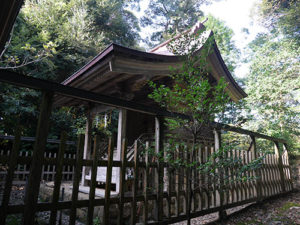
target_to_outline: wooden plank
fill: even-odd
[[[280,174],[281,184],[281,192],[285,192],[286,191],[285,184],[284,174],[282,161],[282,157],[280,151],[279,144],[278,142],[274,142],[275,144],[275,153],[278,159],[278,166]]]
[[[157,107],[152,106],[148,106],[131,101],[127,101],[122,99],[95,93],[88,91],[76,88],[70,86],[66,86],[58,83],[46,80],[36,78],[23,75],[13,72],[1,69],[0,70],[0,81],[13,84],[18,86],[47,91],[52,91],[58,94],[78,99],[85,101],[92,102],[105,105],[114,107],[127,109],[152,115],[157,115],[175,117],[182,117],[182,119],[189,119],[188,116],[177,113],[170,112]]]
[[[172,163],[169,163],[169,164],[168,168],[165,168],[165,172],[167,173],[167,181],[166,179],[167,185],[167,203],[167,217],[170,218],[171,216],[171,194],[173,185],[172,180],[173,182],[173,175],[172,171],[173,167],[172,168]],[[174,159],[174,153],[171,149],[172,152],[168,151],[165,151],[165,156],[167,159],[168,155],[170,156],[173,161]]]
[[[97,181],[96,182],[97,174],[97,161],[99,160],[100,150],[99,146],[100,144],[100,139],[99,135],[96,135],[94,142],[94,146],[93,153],[92,157],[93,163],[91,170],[91,177],[89,194],[89,198],[88,217],[88,223],[89,225],[93,225],[94,207],[95,192]]]
[[[162,221],[163,217],[163,164],[159,158],[158,157],[162,156],[163,154],[163,117],[155,117],[155,152],[157,156],[157,166],[156,185],[157,196],[156,203],[156,208],[155,219],[158,221]]]
[[[261,169],[259,168],[255,170],[255,176],[257,177],[256,180],[256,191],[258,200],[261,201],[262,199],[262,186]],[[259,153],[258,153],[256,144],[256,140],[255,136],[250,136],[251,140],[253,144],[252,145],[251,152],[252,150],[255,159],[257,159],[259,157]]]
[[[145,161],[146,165],[145,169],[144,184],[144,200],[143,217],[143,221],[145,225],[147,224],[148,220],[148,196],[149,180],[150,182],[149,175],[149,150],[150,144],[149,146],[149,141],[146,141],[145,150]]]
[[[10,195],[13,182],[14,175],[14,171],[17,165],[17,161],[14,159],[18,156],[20,145],[21,133],[21,129],[19,124],[15,130],[15,140],[14,140],[12,149],[10,152],[8,164],[9,167],[6,176],[6,180],[4,189],[3,193],[3,197],[1,206],[0,215],[0,224],[5,224],[6,219],[7,215],[7,208],[9,204]]]
[[[108,150],[108,160],[106,176],[105,196],[104,217],[104,225],[108,225],[110,224],[110,220],[109,215],[110,215],[109,211],[110,205],[111,184],[112,173],[113,159],[114,143],[112,138],[109,139]]]
[[[30,174],[28,180],[28,184],[26,188],[25,199],[25,203],[26,207],[24,208],[23,221],[23,225],[34,224],[34,220],[35,216],[36,206],[38,199],[42,169],[42,160],[45,150],[46,145],[49,126],[49,121],[52,109],[53,97],[53,93],[48,92],[44,92],[42,96],[42,100],[39,118],[37,127],[36,138],[32,160],[30,168]]]
[[[58,154],[56,168],[56,173],[54,181],[54,187],[52,201],[53,206],[53,210],[51,210],[50,221],[50,225],[56,225],[57,213],[57,209],[54,208],[59,200],[59,197],[60,189],[62,178],[62,171],[64,155],[66,147],[67,134],[64,130],[61,134],[61,139]]]
[[[139,174],[138,159],[139,161],[138,154],[138,146],[137,139],[134,144],[134,174],[133,191],[133,195],[131,207],[131,225],[135,225],[137,220],[136,217],[137,212],[136,211],[137,202],[137,198],[138,180]]]
[[[126,163],[127,159],[127,142],[125,138],[123,138],[122,145],[121,163],[120,174],[120,178],[119,183],[120,181],[119,188],[120,201],[119,204],[119,212],[118,223],[119,225],[123,225],[124,221],[123,223],[124,200],[125,184]]]
[[[191,183],[190,176],[190,170],[189,166],[190,160],[190,147],[189,143],[186,143],[186,149],[185,156],[186,160],[185,165],[186,163],[185,172],[185,212],[187,219],[187,224],[190,225],[190,213],[191,215],[190,200],[191,200],[190,197],[191,192],[190,181]]]
[[[181,171],[182,169],[177,167],[176,170],[176,175],[175,180],[176,184],[175,188],[176,192],[176,216],[179,216],[180,214],[180,207],[181,203],[180,199],[181,183],[181,179],[182,179],[181,175]],[[181,160],[182,159],[181,155],[182,156],[181,146],[177,146],[177,149],[176,156],[175,156],[177,160]]]
[[[83,154],[84,146],[84,135],[82,134],[80,135],[79,135],[77,147],[76,161],[75,168],[75,172],[73,180],[72,199],[72,203],[70,212],[70,216],[69,225],[75,225],[76,219],[76,206],[78,199],[79,186],[80,178],[82,167]]]
[[[288,149],[288,145],[285,143],[283,143],[283,148],[284,152],[286,155],[286,159],[285,166],[287,166],[287,174],[286,174],[289,185],[289,190],[292,190],[293,188],[293,183],[292,172],[291,167],[289,161]]]
[[[86,114],[86,123],[85,136],[84,147],[83,158],[86,159],[90,159],[91,155],[91,151],[92,135],[92,125],[94,117],[95,116],[91,114],[91,110],[92,106],[93,105],[89,104]],[[81,185],[83,186],[87,186],[87,182],[85,178],[88,173],[89,173],[89,169],[87,167],[83,166],[82,170]],[[70,169],[72,168],[68,167],[68,171],[70,171]]]
[[[120,160],[120,159],[122,155],[122,142],[125,137],[126,139],[127,121],[127,110],[123,109],[120,109],[119,111],[118,122],[117,144],[117,151],[115,160]],[[120,174],[121,173],[119,168],[117,168],[117,176],[115,177],[116,181],[116,192],[119,192]]]

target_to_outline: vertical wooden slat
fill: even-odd
[[[186,211],[186,215],[188,222],[187,224],[190,224],[190,215],[191,211],[190,206],[190,190],[190,169],[189,165],[190,161],[190,147],[191,147],[189,143],[186,143],[186,147],[185,156],[186,160],[185,161],[186,168],[185,169],[185,201],[186,205],[185,207]]]
[[[148,195],[149,177],[149,141],[146,142],[145,151],[145,168],[144,185],[144,208],[143,217],[144,215],[143,221],[145,225],[147,224],[148,218]]]
[[[262,199],[262,190],[261,169],[259,168],[255,170],[254,173],[256,177],[256,192],[258,201],[261,201]],[[252,142],[252,146],[251,150],[253,153],[255,159],[257,159],[259,156],[257,149],[256,143],[256,139],[255,136],[250,136]]]
[[[181,183],[181,176],[180,178],[181,172],[181,168],[177,167],[176,170],[176,175],[175,179],[176,185],[175,187],[176,191],[176,216],[179,216],[180,212],[180,203],[181,205],[180,199]],[[182,153],[181,151],[181,147],[179,146],[175,147],[177,148],[176,156],[175,156],[177,161],[178,160],[183,159],[180,157]]]
[[[284,192],[286,191],[285,185],[284,174],[283,168],[282,159],[280,151],[279,144],[278,142],[274,142],[275,144],[275,152],[276,156],[278,159],[278,166],[280,174],[281,182],[281,191]]]
[[[83,155],[84,159],[90,159],[91,150],[92,136],[92,123],[94,118],[91,112],[92,106],[93,105],[89,104],[86,116],[87,118],[86,123],[85,138],[84,147],[84,151]],[[87,185],[87,181],[85,179],[86,175],[88,175],[89,171],[84,165],[82,169],[81,185]],[[71,172],[70,167],[68,167],[68,172]]]
[[[104,216],[104,225],[108,225],[110,224],[109,213],[110,204],[111,186],[112,170],[113,160],[114,142],[112,138],[109,139],[108,150],[108,162],[106,174],[106,180],[105,193],[105,197]]]
[[[162,221],[163,213],[163,164],[160,159],[159,157],[163,155],[163,117],[155,117],[155,150],[157,157],[157,163],[156,184],[156,189],[157,193],[156,202],[156,208],[155,219],[158,221]]]
[[[283,149],[286,155],[286,159],[285,166],[288,166],[287,171],[287,178],[290,188],[289,186],[289,190],[292,190],[293,188],[293,182],[291,168],[289,161],[288,149],[288,145],[285,143],[283,143]]]
[[[52,201],[53,206],[52,207],[50,218],[50,225],[56,225],[57,211],[57,209],[55,208],[57,204],[59,199],[59,195],[62,178],[62,171],[64,155],[66,147],[67,134],[66,132],[62,132],[60,142],[58,154],[56,165],[56,173],[54,181],[54,187]]]
[[[18,126],[15,131],[15,138],[13,144],[12,150],[10,152],[8,166],[9,166],[6,177],[5,187],[4,187],[2,203],[0,213],[0,224],[5,224],[6,219],[7,215],[7,207],[9,203],[10,196],[13,180],[14,175],[14,171],[17,165],[17,161],[16,159],[18,155],[19,147],[20,149],[21,131],[20,126]],[[3,151],[2,154],[0,155],[3,155]]]
[[[44,92],[42,98],[41,108],[38,122],[33,154],[30,169],[30,176],[29,174],[28,184],[26,188],[25,199],[25,203],[26,207],[24,207],[23,221],[23,225],[34,224],[35,213],[36,211],[36,206],[38,199],[42,169],[42,160],[45,150],[47,139],[49,126],[49,122],[53,100],[53,92]]]
[[[125,183],[126,164],[127,160],[127,142],[125,138],[123,138],[122,145],[121,163],[120,174],[120,178],[119,183],[120,181],[119,188],[120,197],[119,202],[119,212],[118,223],[119,225],[123,225],[123,213],[124,201]]]
[[[220,179],[219,182],[220,182],[219,189],[220,201],[220,205],[219,218],[222,219],[225,217],[226,213],[226,212],[223,207],[224,205],[224,198],[225,200],[224,194],[224,190],[223,192],[224,186],[224,169],[220,168],[218,168],[218,171]],[[215,152],[216,152],[220,151],[222,143],[221,142],[221,131],[217,130],[214,130],[214,134],[215,146],[214,145]],[[219,160],[223,161],[224,156],[223,154],[221,155],[220,153],[220,157]]]
[[[94,206],[95,192],[97,181],[97,164],[99,159],[100,151],[99,147],[100,142],[100,138],[99,135],[96,135],[94,142],[94,146],[92,158],[93,162],[91,170],[91,177],[89,194],[89,198],[88,215],[88,223],[89,225],[93,225]]]
[[[80,178],[80,174],[82,167],[83,156],[84,142],[84,136],[82,133],[79,137],[77,147],[76,162],[75,169],[75,173],[73,179],[72,199],[72,201],[70,213],[70,217],[69,224],[71,225],[75,225],[76,219],[76,206],[78,199],[78,195]]]
[[[139,164],[138,151],[138,144],[137,139],[134,144],[134,174],[133,191],[133,195],[131,207],[131,225],[135,225],[136,223],[136,213],[137,197],[138,181],[139,173],[139,169],[138,162]]]
[[[130,113],[130,112],[125,109],[121,109],[119,110],[118,123],[118,127],[117,140],[117,144],[116,142],[117,147],[116,160],[120,160],[120,159],[122,155],[122,142],[125,137],[126,139],[127,125],[127,114]],[[119,186],[120,180],[119,182],[120,176],[120,168],[115,168],[116,170],[117,176],[115,177],[116,183],[116,192],[119,192]]]
[[[205,201],[206,197],[205,196],[205,176],[201,170],[200,172],[200,186],[201,190],[200,188],[201,198],[201,205],[200,210],[203,210],[206,204]],[[205,163],[204,159],[205,155],[204,156],[205,150],[205,144],[203,143],[201,143],[200,150],[200,164],[201,164]]]
[[[171,164],[170,162],[167,168],[167,182],[166,180],[167,184],[167,215],[169,219],[171,216],[171,193],[173,184],[172,181],[173,176],[172,171]],[[172,153],[174,152],[169,152],[164,154],[171,154],[172,156],[172,159],[174,159],[173,157],[174,155]],[[168,156],[171,157],[170,155]]]

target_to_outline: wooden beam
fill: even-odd
[[[117,152],[116,156],[117,156],[115,160],[120,160],[122,156],[122,140],[126,138],[126,134],[127,116],[127,110],[125,109],[120,109],[119,113],[118,124],[117,144]],[[116,192],[119,192],[120,178],[120,168],[117,168],[116,183]]]
[[[101,104],[114,107],[127,109],[148,114],[153,115],[158,115],[172,117],[178,117],[188,119],[189,117],[178,113],[174,113],[164,110],[163,110],[158,107],[151,106],[151,107],[130,101],[128,101],[113,97],[95,93],[88,91],[63,85],[55,82],[45,80],[27,76],[5,70],[0,69],[0,81],[16,85],[22,87],[26,87],[38,90],[51,91],[61,95],[82,100]]]
[[[163,168],[163,163],[159,157],[163,155],[163,150],[164,152],[163,145],[163,121],[164,121],[163,117],[155,117],[155,150],[157,163],[157,167],[155,179],[156,179],[155,184],[155,189],[157,190],[156,207],[155,214],[155,218],[158,222],[162,221],[163,217],[163,185],[164,187],[163,181],[163,177],[164,173]]]
[[[26,207],[24,208],[23,225],[34,224],[34,221],[39,192],[41,176],[42,172],[42,159],[44,158],[44,154],[46,146],[49,126],[49,122],[52,109],[53,97],[53,92],[44,92],[42,98],[40,113],[37,127],[36,136],[36,142],[35,140],[34,148],[31,165],[30,166],[30,172],[28,182],[26,189],[25,198],[25,203]]]
[[[138,103],[100,94],[98,94],[88,91],[80,89],[67,86],[54,82],[26,76],[13,72],[1,69],[0,70],[0,82],[4,82],[16,85],[22,87],[26,87],[34,89],[48,91],[52,91],[58,94],[85,101],[101,104],[118,108],[122,108],[147,114],[154,115],[177,118],[186,119],[190,119],[190,116],[174,112],[171,112],[161,108],[152,106],[143,105]],[[257,137],[273,141],[277,141],[283,143],[287,143],[286,140],[265,135],[256,132],[245,130],[241,128],[234,127],[227,125],[215,122],[211,122],[210,126],[217,129],[226,130]]]
[[[90,105],[86,115],[87,118],[86,123],[85,137],[84,144],[84,148],[83,159],[90,159],[91,151],[92,133],[92,124],[94,116],[91,113],[91,107]],[[85,176],[88,175],[89,170],[87,167],[83,166],[82,170],[81,185],[86,186],[87,184],[87,180],[86,182]]]

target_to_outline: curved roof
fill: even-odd
[[[62,82],[62,84],[95,92],[122,98],[129,100],[135,100],[137,96],[146,85],[148,80],[158,80],[167,77],[170,73],[170,67],[178,68],[182,63],[182,58],[163,51],[168,42],[165,42],[154,49],[150,52],[146,52],[132,49],[115,44],[110,45],[88,63],[72,75]],[[228,70],[221,56],[221,54],[215,42],[212,53],[208,57],[208,61],[212,69],[211,73],[214,79],[218,80],[223,76],[228,83],[227,90],[232,100],[237,101],[247,96],[246,94],[236,82]],[[55,101],[57,105],[72,105],[77,104],[63,97],[61,97]],[[139,100],[143,100],[142,96]],[[143,95],[144,99],[146,95]]]

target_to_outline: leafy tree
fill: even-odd
[[[12,68],[20,73],[39,78],[57,81],[59,82],[66,78],[73,72],[82,66],[104,48],[109,42],[114,42],[125,45],[129,47],[135,47],[139,37],[138,33],[139,27],[136,18],[125,9],[132,4],[139,1],[108,1],[92,0],[88,1],[78,0],[27,0],[25,3],[16,21],[11,38],[1,56],[0,68]],[[8,85],[1,86],[0,103],[1,132],[10,133],[16,122],[15,117],[21,117],[20,121],[33,126],[27,126],[23,135],[34,135],[35,130],[34,126],[38,113],[37,105],[38,105],[40,94],[34,90],[18,88]],[[53,113],[53,126],[67,128],[71,126],[78,129],[83,119],[74,117],[74,109],[61,109]],[[52,129],[50,135],[55,136],[60,136],[56,133],[58,129]],[[71,130],[76,134],[76,129]],[[80,112],[79,115],[84,116]]]
[[[299,44],[299,30],[297,20],[299,20],[299,1],[262,1],[258,8],[261,18],[262,23],[271,32],[258,35],[254,41],[249,45],[250,53],[248,59],[250,63],[250,73],[246,81],[248,97],[246,100],[248,106],[251,111],[252,120],[248,121],[248,127],[271,135],[287,139],[294,150],[299,151],[300,147],[300,142],[299,138],[300,128],[299,106],[300,98],[299,55],[300,51]]]
[[[155,32],[150,36],[149,44],[155,45],[163,41],[169,39],[173,35],[182,32],[196,23],[203,14],[203,13],[200,9],[201,5],[208,2],[207,0],[152,0],[149,4],[144,16],[142,17],[141,22],[142,26],[150,26]]]
[[[260,17],[261,23],[273,33],[282,33],[287,38],[293,38],[299,41],[299,33],[300,27],[299,29],[300,19],[300,5],[299,1],[295,0],[279,0],[273,1],[267,0],[263,0],[258,5],[257,9],[257,13]]]

